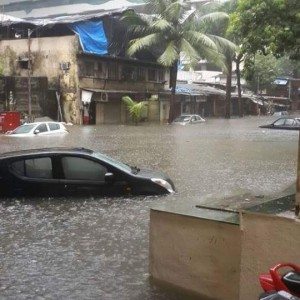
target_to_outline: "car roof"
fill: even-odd
[[[25,123],[22,125],[20,126],[27,125],[38,125],[42,124],[49,123],[62,124],[60,122],[50,121],[43,121],[41,122],[37,122],[29,123]]]
[[[89,149],[83,148],[77,148],[57,147],[53,147],[49,148],[31,149],[15,151],[3,153],[0,154],[0,160],[2,159],[18,157],[34,155],[55,154],[57,153],[62,154],[87,154],[91,155],[95,152],[94,151]]]

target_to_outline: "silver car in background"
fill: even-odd
[[[68,131],[64,125],[60,122],[36,122],[34,123],[30,123],[24,124],[18,127],[12,131],[5,133],[9,136],[20,137],[37,136],[50,135],[64,134],[68,133]]]
[[[176,118],[172,123],[173,124],[185,125],[192,124],[196,124],[205,122],[205,118],[204,120],[201,116],[194,114],[183,114]]]

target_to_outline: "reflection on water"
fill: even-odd
[[[210,120],[205,124],[186,126],[151,125],[133,126],[89,126],[83,127],[71,126],[69,135],[57,137],[10,138],[5,136],[0,136],[0,152],[22,149],[55,146],[82,146],[103,152],[131,165],[141,166],[164,171],[170,175],[177,189],[177,193],[171,196],[100,199],[96,198],[78,199],[16,199],[10,201],[2,201],[0,205],[0,297],[8,299],[25,299],[37,297],[49,299],[57,298],[86,299],[183,299],[179,296],[149,283],[148,268],[148,235],[149,209],[152,205],[172,199],[183,201],[197,200],[201,204],[201,196],[220,194],[224,195],[241,190],[247,190],[257,194],[272,193],[280,190],[296,180],[296,157],[298,132],[267,130],[258,129],[259,124],[268,123],[269,118],[248,118],[243,120]]]

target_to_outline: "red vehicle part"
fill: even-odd
[[[283,276],[279,273],[279,269],[286,268],[288,268],[293,271],[293,275],[295,272],[295,276],[300,278],[300,267],[297,265],[289,263],[282,263],[275,266],[269,270],[269,274],[263,274],[259,276],[259,280],[262,287],[266,292],[275,291],[281,291],[281,290],[292,293],[294,295],[299,297],[300,295],[299,289],[300,287],[300,282],[295,284],[295,280],[293,280],[294,287],[297,284],[296,288],[291,289],[287,287],[285,278],[284,278],[287,274]]]
[[[4,133],[8,131],[13,130],[19,126],[20,126],[20,119],[21,117],[19,112],[16,112],[10,111],[8,112],[4,112],[0,114],[0,132]]]

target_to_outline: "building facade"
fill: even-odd
[[[167,121],[169,112],[169,99],[168,95],[169,71],[156,63],[153,58],[142,60],[128,58],[125,54],[126,42],[123,29],[119,21],[122,12],[116,12],[109,15],[105,12],[95,18],[80,18],[70,21],[66,19],[57,21],[53,19],[47,26],[38,25],[40,21],[30,22],[17,21],[2,23],[0,46],[0,54],[3,58],[3,66],[4,76],[18,77],[28,79],[43,77],[47,77],[48,89],[54,93],[47,93],[49,102],[56,106],[60,106],[64,114],[64,121],[79,124],[84,121],[90,124],[117,123],[126,123],[129,119],[126,108],[122,101],[122,96],[128,96],[137,101],[146,101],[146,111],[144,115],[144,120],[153,121]],[[84,26],[91,21],[97,25],[101,23],[102,32],[105,36],[107,44],[107,52],[103,54],[88,52],[85,48],[87,43],[82,36],[73,30],[74,24]],[[2,99],[2,107],[7,101],[7,90]],[[24,100],[16,103],[26,101],[26,94]]]

